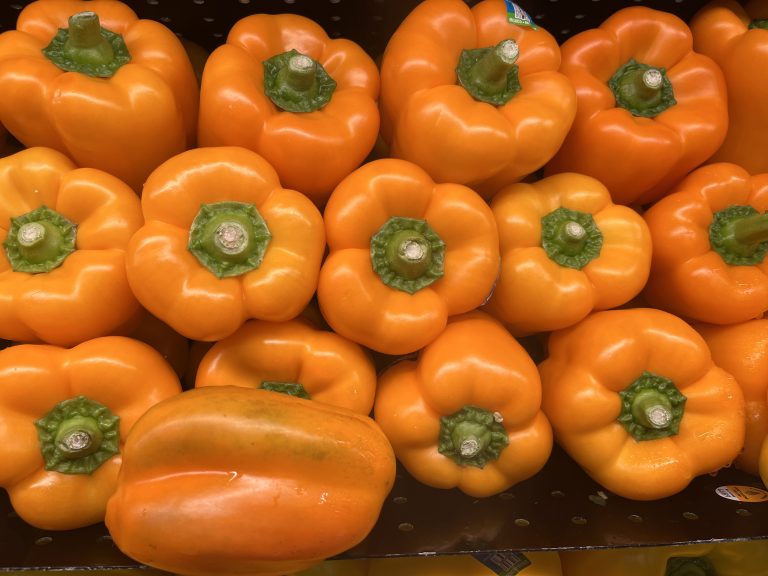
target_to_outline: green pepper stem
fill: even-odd
[[[96,420],[89,417],[75,416],[65,420],[60,424],[55,437],[55,442],[62,454],[62,457],[68,459],[76,459],[93,453],[99,449],[103,436]]]
[[[753,207],[749,205],[732,205],[715,213],[709,230],[712,249],[720,255],[727,264],[736,265],[753,265],[760,264],[768,251],[768,213],[760,213]]]
[[[310,91],[315,84],[316,78],[316,68],[315,61],[311,58],[302,54],[297,54],[289,58],[287,65],[280,71],[279,78],[295,90],[301,92]]]
[[[653,440],[675,435],[679,432],[679,428],[683,417],[686,398],[676,387],[670,379],[649,372],[645,372],[626,388],[619,392],[621,403],[621,409],[617,420],[635,440],[642,441]]]
[[[67,39],[64,44],[64,54],[71,59],[92,65],[104,65],[112,62],[115,56],[111,43],[102,35],[99,17],[95,12],[87,11],[71,15],[68,22],[69,26]]]
[[[748,29],[768,29],[768,19],[753,19],[749,24]]]
[[[16,272],[37,273],[48,272],[59,266],[76,248],[76,225],[58,213],[44,206],[41,206],[31,212],[11,218],[11,225],[3,245],[12,268]]]
[[[259,388],[266,390],[298,397],[306,399],[310,399],[310,396],[302,384],[295,382],[269,381],[264,381],[260,384]]]
[[[762,213],[734,220],[731,225],[733,229],[733,239],[737,242],[743,244],[747,244],[751,247],[762,242],[768,241],[768,213]]]
[[[421,234],[416,231],[408,230],[400,230],[392,236],[387,247],[387,260],[390,267],[396,274],[408,279],[414,279],[420,277],[429,267],[431,260],[431,251],[428,240]]]
[[[671,409],[671,404],[667,396],[655,390],[644,390],[636,395],[633,400],[631,406],[632,414],[636,422],[648,428],[663,429],[667,427],[671,422],[673,417]]]
[[[559,265],[576,269],[582,269],[590,262],[599,257],[603,243],[603,236],[591,213],[559,207],[541,218],[541,244],[548,257]]]
[[[512,39],[504,39],[495,46],[462,51],[459,63],[456,69],[457,78],[460,85],[464,87],[471,96],[477,100],[499,106],[506,104],[521,88],[519,81],[517,61],[519,56],[519,45]]]
[[[275,55],[264,62],[264,92],[278,108],[284,111],[297,113],[302,112],[311,112],[321,109],[329,103],[336,88],[337,84],[320,63],[310,57],[293,49],[289,51]]]
[[[671,84],[663,68],[657,68],[631,60],[623,66],[620,67],[608,83],[614,94],[617,106],[624,108],[636,116],[649,117],[654,117],[676,103]]]
[[[563,223],[558,227],[558,232],[557,237],[562,246],[563,253],[571,256],[580,252],[583,248],[587,240],[587,233],[584,227],[577,221],[570,220]]]
[[[503,419],[501,413],[493,412],[474,406],[465,406],[460,410],[452,415],[441,417],[440,433],[438,441],[438,451],[461,466],[471,466],[483,468],[487,462],[498,459],[502,451],[509,443],[508,435],[502,423]]]

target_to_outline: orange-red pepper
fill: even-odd
[[[299,318],[284,322],[248,321],[233,334],[215,343],[201,360],[196,371],[195,387],[231,385],[266,389],[340,406],[367,416],[372,410],[377,380],[373,360],[361,346],[331,331],[315,328],[308,321]]]
[[[563,42],[561,71],[570,79],[576,90],[578,101],[576,117],[563,145],[546,167],[545,174],[572,171],[595,177],[606,185],[617,204],[643,205],[658,199],[691,170],[706,161],[722,145],[728,126],[727,92],[723,74],[713,59],[693,51],[691,31],[685,21],[672,13],[643,6],[631,6],[617,10],[598,27],[575,34]]]
[[[140,306],[129,285],[125,269],[128,244],[131,236],[144,224],[139,199],[127,185],[113,176],[93,168],[78,168],[64,154],[48,148],[32,147],[0,159],[0,239],[4,248],[0,253],[0,338],[14,341],[39,342],[68,346],[111,333],[139,314]]]
[[[244,575],[282,576],[316,565],[359,544],[373,528],[395,480],[396,461],[386,437],[371,418],[340,407],[268,391],[237,386],[210,386],[186,391],[151,407],[133,428],[125,446],[116,492],[108,502],[105,523],[117,547],[136,561],[177,574],[205,576]]]
[[[733,375],[743,391],[745,402],[746,434],[743,449],[734,462],[735,467],[754,475],[758,475],[760,451],[764,440],[768,434],[768,358],[768,319],[756,319],[741,323],[722,326],[707,324],[693,325],[704,338],[708,345],[715,363]]]
[[[505,0],[482,0],[471,8],[462,0],[426,0],[418,4],[399,26],[388,42],[381,62],[381,95],[382,135],[392,155],[419,164],[437,181],[467,184],[488,198],[501,186],[517,181],[541,168],[554,154],[562,143],[576,114],[576,96],[570,81],[559,71],[560,49],[555,38],[544,28],[512,24],[507,19]]]
[[[499,493],[536,474],[548,460],[552,447],[552,429],[541,409],[541,387],[536,365],[526,351],[500,323],[485,313],[475,311],[451,319],[444,331],[421,351],[416,359],[403,359],[380,374],[374,407],[374,418],[388,437],[398,459],[415,479],[429,486],[443,489],[456,488],[471,496],[486,497]]]
[[[164,160],[195,144],[199,93],[192,65],[178,37],[162,23],[138,17],[128,5],[114,0],[47,0],[29,3],[19,14],[15,29],[0,34],[0,91],[5,95],[0,101],[0,120],[13,135],[26,146],[47,146],[67,154],[80,166],[94,167],[113,174],[139,192],[146,176]]]
[[[553,427],[556,441],[594,480],[613,493],[634,500],[655,500],[676,494],[685,488],[695,476],[716,471],[730,464],[743,448],[745,434],[745,397],[734,377],[714,363],[706,343],[694,328],[674,315],[650,307],[595,312],[574,326],[550,333],[547,358],[539,364],[543,395],[542,406]]]
[[[200,95],[199,146],[243,146],[261,154],[274,166],[284,186],[304,193],[319,205],[323,205],[333,189],[343,178],[362,163],[373,148],[377,138],[380,120],[377,104],[380,82],[378,68],[361,46],[345,38],[330,38],[318,23],[298,14],[253,14],[240,19],[230,29],[226,42],[211,53],[204,68]]]
[[[144,307],[179,333],[193,340],[219,340],[231,334],[249,318],[282,322],[298,316],[313,296],[325,246],[322,215],[309,199],[298,192],[282,188],[276,173],[260,155],[242,147],[214,147],[189,150],[166,161],[151,174],[140,201],[146,222],[132,237],[128,247],[126,269],[131,288]]]
[[[715,163],[698,168],[643,214],[651,232],[653,250],[651,272],[642,295],[650,305],[695,321],[717,324],[733,324],[761,317],[768,309],[768,262],[765,258],[768,246],[768,173],[752,176],[743,168],[731,163]]]
[[[324,215],[329,253],[321,268],[317,291],[318,304],[325,319],[334,331],[375,351],[394,355],[414,352],[433,340],[444,328],[449,317],[475,309],[487,299],[497,275],[499,266],[499,243],[496,224],[489,206],[476,192],[460,184],[436,184],[422,168],[404,160],[390,158],[368,162],[350,175],[334,190],[327,204]]]
[[[147,344],[121,336],[106,336],[93,339],[68,349],[46,344],[21,344],[0,350],[0,423],[0,486],[8,491],[13,508],[24,521],[36,527],[49,530],[67,530],[94,524],[103,520],[107,501],[115,490],[125,439],[139,417],[154,404],[181,392],[178,377],[161,355]]]
[[[623,305],[640,293],[648,277],[651,264],[651,235],[643,218],[631,208],[613,203],[606,187],[594,178],[574,173],[555,174],[531,183],[516,183],[502,189],[494,196],[491,205],[499,230],[501,257],[501,271],[490,300],[484,309],[503,321],[513,333],[546,332],[574,324],[594,310],[607,309]]]
[[[768,80],[764,74],[755,72],[768,68],[768,2],[764,0],[750,0],[740,3],[734,0],[711,0],[700,8],[690,20],[694,50],[712,58],[724,73],[728,97],[728,130],[722,146],[715,152],[709,161],[737,163],[753,174],[768,172],[768,147],[765,136],[768,129]]]

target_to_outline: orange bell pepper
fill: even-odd
[[[178,377],[157,351],[142,342],[119,336],[106,336],[93,339],[68,349],[46,344],[21,344],[0,350],[0,423],[0,487],[7,489],[13,509],[28,524],[47,530],[67,530],[86,526],[103,521],[107,500],[115,489],[126,437],[141,414],[157,402],[181,392]]]
[[[130,288],[125,271],[126,252],[130,237],[141,227],[143,220],[139,199],[127,185],[113,176],[93,168],[78,168],[64,155],[52,149],[33,147],[0,159],[0,236],[4,248],[0,253],[0,338],[14,341],[33,342],[41,341],[57,345],[68,346],[111,333],[138,314],[140,307]]]
[[[381,97],[382,135],[392,155],[419,164],[437,181],[467,184],[488,198],[501,186],[517,181],[541,168],[554,154],[562,143],[576,114],[576,95],[570,81],[558,71],[561,51],[555,38],[543,28],[517,25],[508,22],[505,0],[482,0],[470,9],[463,0],[424,0],[415,7],[392,35],[383,54],[381,66]]]
[[[552,429],[541,409],[541,386],[535,363],[513,336],[496,320],[482,312],[475,311],[451,319],[444,331],[421,351],[415,359],[403,359],[380,374],[374,407],[374,418],[388,437],[398,459],[415,479],[426,485],[443,489],[456,488],[473,497],[486,497],[497,494],[536,474],[548,460],[552,447]]]
[[[427,556],[372,558],[367,576],[497,576],[501,574],[512,576],[562,576],[561,563],[557,552],[537,551],[523,553],[501,551],[496,553],[462,554]],[[488,564],[484,563],[486,556]]]
[[[118,549],[138,562],[180,575],[219,576],[234,574],[283,575],[311,567],[360,543],[374,526],[395,479],[396,461],[386,437],[371,418],[328,404],[257,389],[234,386],[212,386],[188,390],[152,407],[135,425],[126,444],[116,492],[108,502],[105,523]]]
[[[768,148],[764,137],[768,129],[768,81],[763,74],[754,72],[768,68],[768,2],[764,0],[751,0],[741,3],[734,0],[711,0],[700,8],[690,20],[694,50],[712,58],[724,73],[728,97],[728,130],[722,146],[715,152],[709,161],[737,163],[753,174],[768,172]]]
[[[698,168],[688,176],[664,198],[648,209],[643,215],[651,232],[653,250],[651,271],[642,295],[652,307],[660,308],[694,321],[716,324],[733,324],[761,317],[768,309],[768,262],[765,258],[768,246],[768,173],[751,176],[743,168],[731,163],[716,163]]]
[[[489,206],[476,192],[460,184],[436,184],[419,166],[400,159],[380,159],[365,164],[340,183],[329,199],[324,214],[329,253],[321,268],[316,297],[323,316],[334,331],[373,350],[394,355],[414,352],[433,340],[445,327],[448,317],[475,309],[487,299],[499,271],[499,244],[496,224]]]
[[[743,392],[745,403],[746,433],[743,450],[734,461],[735,467],[754,475],[758,475],[760,451],[764,440],[768,434],[768,380],[765,376],[768,372],[768,319],[756,319],[741,323],[723,326],[704,324],[693,325],[704,338],[711,352],[714,362],[735,377]]]
[[[0,91],[5,95],[0,101],[0,121],[23,145],[52,147],[68,155],[80,166],[94,167],[115,175],[139,193],[146,176],[164,160],[195,144],[199,93],[192,65],[178,37],[162,23],[138,17],[128,5],[115,0],[47,0],[29,3],[19,14],[15,29],[0,34]]]
[[[313,203],[299,192],[283,189],[273,168],[256,153],[241,147],[212,147],[186,151],[164,162],[148,178],[141,200],[145,223],[133,236],[128,247],[126,266],[128,279],[137,298],[147,310],[181,334],[193,340],[219,340],[231,334],[249,318],[283,322],[299,315],[314,294],[325,244],[322,215]]]
[[[562,146],[545,168],[545,174],[572,171],[595,177],[606,185],[615,203],[631,205],[643,205],[658,199],[691,170],[706,161],[722,145],[728,126],[727,90],[723,74],[713,59],[693,51],[691,31],[684,21],[672,13],[643,6],[631,6],[617,10],[599,26],[573,35],[563,42],[561,71],[570,79],[576,90],[578,101],[576,117]]]
[[[232,385],[268,389],[339,406],[367,416],[372,410],[377,379],[373,361],[361,346],[330,331],[317,329],[301,318],[283,322],[248,321],[233,334],[217,342],[202,358],[196,373],[195,387]]]
[[[495,195],[491,205],[498,225],[502,258],[499,278],[485,310],[502,320],[513,333],[545,332],[574,324],[594,310],[613,308],[625,304],[640,293],[648,277],[651,264],[651,236],[643,217],[630,208],[613,203],[606,187],[595,178],[573,173],[555,175],[529,183],[518,183],[504,188]]]
[[[731,375],[714,363],[704,339],[686,322],[664,311],[648,308],[597,311],[574,326],[550,333],[547,356],[539,365],[543,394],[542,406],[554,429],[555,441],[598,483],[615,494],[634,500],[654,500],[673,495],[684,489],[695,476],[716,471],[732,462],[743,448],[745,434],[745,400],[739,385]]]
[[[345,38],[330,39],[322,27],[311,19],[297,14],[253,14],[240,19],[230,29],[226,42],[211,53],[204,68],[200,95],[199,146],[242,146],[259,153],[274,166],[284,186],[304,193],[320,206],[324,205],[333,188],[364,161],[375,145],[380,123],[377,101],[380,83],[378,67],[362,47]]]

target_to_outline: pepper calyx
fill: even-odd
[[[636,441],[652,440],[677,435],[683,417],[686,398],[676,387],[670,379],[645,371],[631,384],[619,393],[621,404],[621,410],[617,420]]]
[[[714,213],[709,230],[709,236],[712,249],[720,255],[725,263],[731,265],[752,266],[762,263],[768,251],[768,213],[759,213],[754,207],[747,205],[732,205]]]
[[[519,77],[519,69],[516,63],[519,56],[519,47],[513,39],[504,39],[495,46],[463,50],[456,69],[457,81],[476,100],[498,106],[502,106],[511,100],[521,89]]]
[[[9,263],[14,271],[34,274],[49,272],[61,265],[71,253],[76,250],[76,224],[57,212],[45,206],[41,206],[18,217],[12,217],[8,233],[3,244]]]
[[[284,111],[298,113],[305,113],[319,110],[329,103],[337,86],[336,82],[327,72],[321,63],[294,49],[274,56],[264,62],[264,92],[277,107]]]
[[[599,257],[603,243],[603,235],[590,213],[559,207],[541,218],[541,245],[548,257],[559,265],[580,270],[593,260]]]
[[[653,118],[672,106],[676,104],[673,87],[664,68],[660,67],[653,67],[630,59],[627,63],[620,67],[608,81],[608,85],[614,94],[616,105],[627,110],[635,116]]]
[[[460,466],[472,466],[483,469],[487,463],[498,459],[501,453],[509,444],[508,434],[502,423],[503,419],[501,414],[475,406],[467,405],[451,415],[441,417],[438,444],[439,453],[449,458]]]
[[[302,384],[295,382],[269,381],[263,381],[259,386],[259,388],[266,390],[306,399],[312,399]]]

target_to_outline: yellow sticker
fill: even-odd
[[[720,496],[728,499],[743,502],[768,502],[768,491],[758,488],[750,486],[730,485],[725,486],[721,486],[716,489],[716,493]]]

